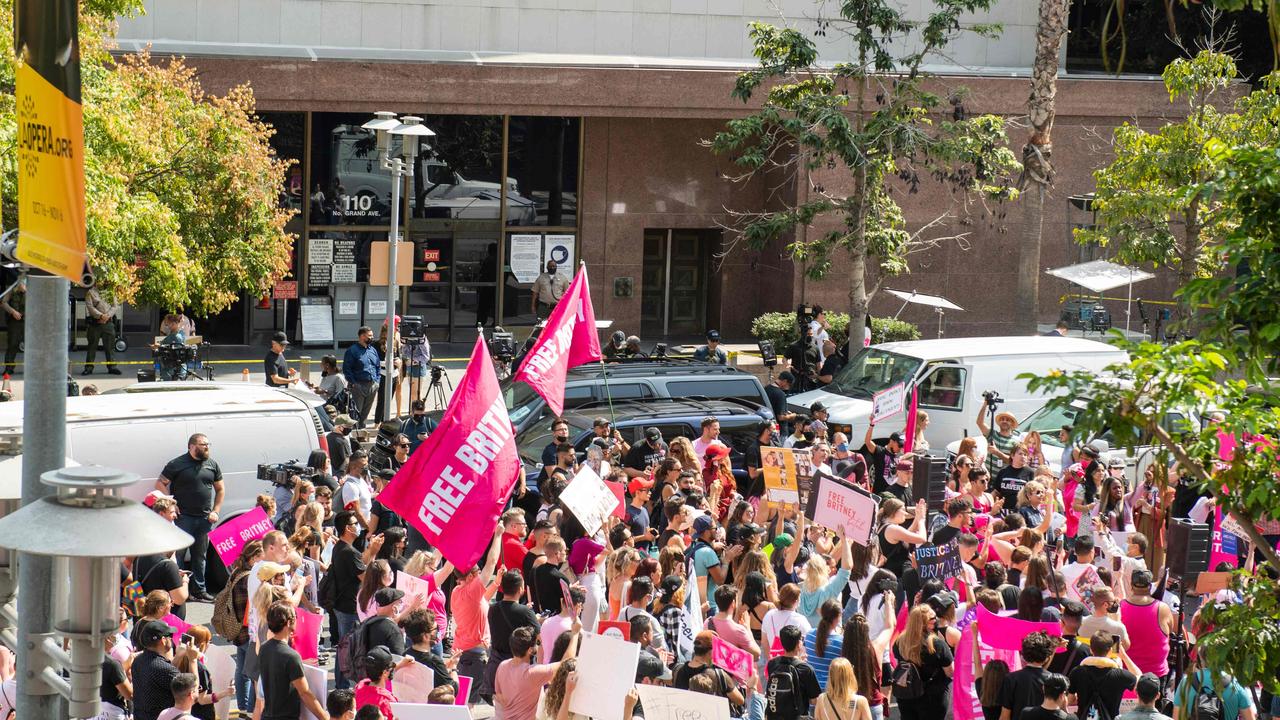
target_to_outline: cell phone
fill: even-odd
[[[193,636],[189,633],[184,633],[180,639],[180,644],[185,645],[194,645],[195,641]]]

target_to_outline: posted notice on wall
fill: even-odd
[[[520,284],[530,284],[534,282],[540,273],[542,264],[542,236],[535,234],[519,234],[510,236],[510,270]]]
[[[575,258],[574,252],[575,242],[575,235],[546,235],[544,242],[544,261],[555,261],[557,265],[557,273],[571,278],[577,270],[574,266]]]

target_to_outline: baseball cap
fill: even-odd
[[[657,427],[649,427],[644,430],[646,439],[650,441],[660,441],[662,438],[662,433]]]
[[[601,427],[610,425],[611,423],[609,419],[602,416],[596,417],[593,421],[593,427]]]
[[[347,414],[341,414],[334,418],[333,423],[336,426],[354,427],[356,424],[355,420]]]
[[[901,443],[903,442],[903,438],[901,432],[896,432],[891,433],[888,439],[891,441]]]
[[[365,657],[366,665],[377,668],[384,668],[389,667],[394,664],[394,660],[388,649],[382,645],[378,645],[368,651]]]
[[[714,525],[713,519],[709,516],[704,514],[697,517],[693,523],[693,531],[695,535],[699,535],[711,529]]]
[[[1143,570],[1135,570],[1132,574],[1130,584],[1134,587],[1140,587],[1147,588],[1151,587],[1153,579],[1152,575],[1149,571]]]
[[[753,535],[764,534],[766,530],[761,526],[754,523],[747,523],[742,526],[739,532],[748,537]]]
[[[810,407],[810,413],[815,414],[819,412],[826,411],[827,409],[823,403],[819,401],[813,403]]]
[[[717,441],[709,445],[706,450],[705,453],[707,459],[720,458],[727,457],[730,453],[730,449],[725,445]]]
[[[169,637],[176,633],[176,628],[161,620],[152,620],[146,622],[139,633],[139,638],[144,646],[152,644],[164,638]]]
[[[1108,468],[1117,469],[1125,469],[1125,460],[1121,457],[1111,457],[1108,462]]]
[[[777,375],[777,379],[791,383],[795,384],[796,380],[795,375],[789,371],[782,371]]]
[[[276,331],[272,336],[272,341],[286,346],[289,344],[288,337],[286,333],[282,331]]]
[[[153,490],[144,497],[142,503],[149,508],[153,507],[158,500],[165,499],[173,500],[173,496],[166,494],[159,490]]]
[[[1148,672],[1141,675],[1138,680],[1135,687],[1136,692],[1140,699],[1145,698],[1154,698],[1158,696],[1160,689],[1160,682],[1156,675]]]
[[[706,332],[706,339],[709,341],[720,341],[721,337],[718,330],[713,329]]]
[[[672,676],[670,670],[656,655],[642,650],[639,654],[635,678],[635,683],[641,683],[644,679],[655,680],[670,680]]]
[[[383,587],[375,592],[373,598],[378,607],[386,607],[395,603],[404,597],[404,591],[393,587]]]
[[[282,564],[268,561],[264,561],[259,564],[257,572],[258,581],[267,582],[277,575],[289,572],[289,567]]]
[[[627,490],[629,494],[633,495],[642,490],[652,489],[655,481],[643,478],[634,478],[628,483]]]
[[[395,477],[396,471],[389,468],[385,468],[376,472],[379,478],[390,480]]]
[[[914,470],[914,466],[912,461],[903,459],[896,462],[895,469],[899,471],[907,471],[909,472]]]

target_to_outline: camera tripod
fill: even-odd
[[[431,381],[426,394],[437,410],[444,410],[447,406],[449,397],[452,393],[454,388],[443,367],[432,364],[430,368]],[[448,391],[444,390],[447,384]]]

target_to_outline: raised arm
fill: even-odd
[[[976,423],[980,433],[983,437],[987,437],[990,433],[990,429],[986,423],[987,406],[984,402],[979,407],[976,419]]]
[[[492,540],[488,549],[486,562],[482,569],[480,577],[482,584],[488,585],[493,578],[495,569],[500,555],[499,550],[501,542],[502,529],[502,525],[499,521],[494,531]]]
[[[872,438],[874,429],[874,424],[869,424],[864,439],[864,448],[869,452],[874,453],[878,449]]]

